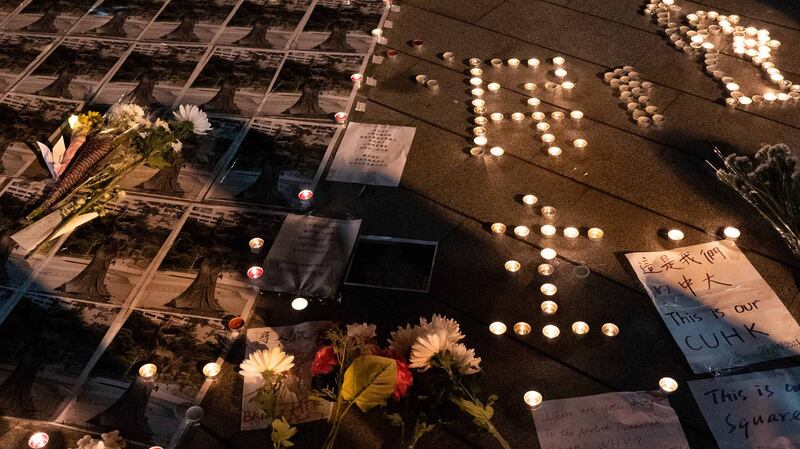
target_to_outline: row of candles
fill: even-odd
[[[651,95],[653,87],[652,82],[646,81],[640,81],[640,74],[631,66],[624,66],[615,69],[604,74],[604,81],[617,91],[621,102],[626,103],[626,108],[628,112],[640,127],[649,127],[651,123],[655,125],[659,125],[663,123],[665,117],[660,111],[658,107],[653,103]]]
[[[707,11],[699,10],[686,16],[689,26],[678,24],[680,7],[676,5],[674,0],[652,0],[645,9],[645,14],[656,17],[656,22],[664,28],[666,34],[675,47],[687,54],[702,53],[706,73],[722,84],[728,96],[725,100],[726,104],[731,107],[742,106],[746,107],[754,103],[764,102],[771,103],[775,102],[782,103],[787,101],[800,99],[800,86],[786,79],[782,73],[771,60],[773,50],[780,48],[780,41],[772,39],[768,30],[739,25],[740,17],[736,15],[723,15],[715,11]],[[717,38],[718,45],[725,36],[731,36],[734,56],[744,59],[749,59],[753,65],[760,68],[781,91],[779,92],[768,91],[762,94],[745,95],[741,90],[741,86],[731,77],[721,70],[718,63],[719,51],[711,40]]]
[[[529,406],[531,410],[535,410],[539,408],[544,400],[543,395],[539,392],[534,390],[530,390],[524,393],[523,398],[524,403]],[[669,394],[675,392],[679,387],[678,381],[670,377],[663,377],[658,382],[659,390],[665,394]]]

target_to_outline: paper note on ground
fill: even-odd
[[[416,128],[375,124],[350,123],[343,139],[340,144],[326,180],[344,182],[397,187],[400,182],[406,161],[415,133]]]

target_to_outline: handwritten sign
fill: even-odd
[[[800,449],[800,367],[791,368],[701,380],[690,381],[689,386],[718,444],[721,449]]]
[[[374,124],[365,124],[351,122],[340,145],[327,177],[328,181],[334,181],[398,187],[415,132],[416,128]]]
[[[792,356],[800,353],[800,328],[778,297],[734,243],[720,241],[657,252],[630,253],[626,256],[695,373],[702,373],[743,366],[762,361]]]
[[[246,356],[257,350],[281,347],[288,354],[294,356],[294,367],[281,392],[281,412],[290,424],[295,424],[329,418],[333,405],[327,401],[308,399],[311,392],[311,365],[318,347],[318,343],[330,326],[330,322],[320,321],[318,322],[307,322],[292,326],[256,328],[247,330],[246,349]],[[264,385],[263,379],[248,376],[244,378],[241,425],[241,431],[268,428],[271,424],[262,410],[251,400],[259,388]]]
[[[361,220],[342,220],[289,214],[283,223],[266,259],[262,288],[266,290],[319,297],[334,297],[343,277],[360,228]]]
[[[532,412],[541,448],[546,449],[690,449],[676,414],[664,396],[658,393],[644,392],[616,392],[584,397],[545,401],[538,410]]]

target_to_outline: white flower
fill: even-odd
[[[174,141],[176,142],[172,142],[171,145],[172,148],[175,153],[180,153],[182,149],[182,142],[180,141]]]
[[[157,118],[154,123],[155,126],[158,127],[162,128],[167,131],[171,130],[170,129],[169,126],[167,122],[159,118]]]
[[[417,368],[424,371],[430,368],[430,359],[439,354],[447,348],[448,344],[447,335],[443,329],[433,333],[419,336],[412,347],[409,367],[413,368]]]
[[[460,343],[453,344],[449,344],[447,349],[453,357],[455,367],[458,369],[461,374],[469,375],[477,373],[480,369],[481,358],[475,357],[475,353],[474,349],[469,349],[464,345]]]
[[[145,114],[143,108],[135,104],[131,103],[117,103],[112,105],[108,112],[109,116],[130,119],[137,119],[135,118],[143,119]]]
[[[464,338],[464,336],[460,331],[460,324],[454,320],[438,314],[434,314],[431,319],[430,328],[434,330],[442,330],[446,331],[448,341],[453,342],[457,342]]]
[[[419,326],[412,326],[408,323],[405,328],[398,326],[397,330],[390,332],[389,347],[394,350],[403,355],[407,355],[411,349],[412,346],[422,332],[422,328]]]
[[[256,351],[240,364],[240,374],[244,376],[256,376],[260,377],[266,372],[270,372],[274,374],[279,374],[288,371],[294,367],[294,356],[288,355],[279,347],[274,347],[267,350],[262,350]]]
[[[372,324],[362,323],[355,323],[346,325],[347,335],[361,342],[366,342],[370,340],[376,336],[376,325]]]
[[[172,112],[177,120],[185,122],[191,122],[193,126],[192,131],[194,134],[201,135],[205,135],[208,131],[212,129],[206,113],[196,106],[194,105],[181,105],[178,111]]]

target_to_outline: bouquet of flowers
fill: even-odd
[[[772,146],[768,145],[758,150],[753,158],[734,154],[724,157],[720,151],[715,151],[724,164],[719,169],[712,164],[718,178],[737,192],[769,221],[796,255],[800,256],[800,156],[785,145],[780,144]]]
[[[36,221],[11,237],[26,252],[32,251],[42,243],[66,233],[105,213],[105,205],[110,201],[124,197],[124,192],[117,188],[120,181],[137,167],[145,162],[154,167],[163,167],[174,160],[182,147],[180,139],[185,138],[189,133],[204,134],[211,128],[206,114],[195,106],[181,106],[171,121],[148,117],[142,108],[133,104],[117,103],[103,117],[92,111],[70,118],[71,138],[69,146],[64,145],[63,138],[51,149],[44,144],[38,143],[44,160],[56,182],[39,206],[25,218]]]

